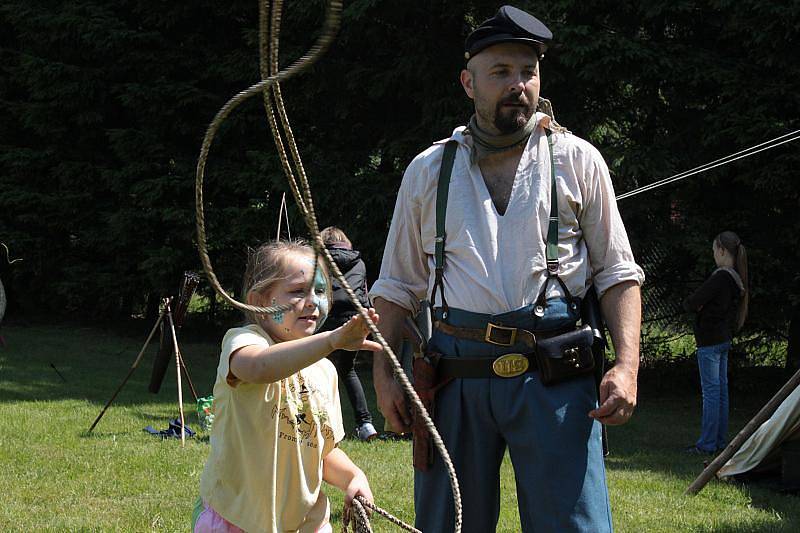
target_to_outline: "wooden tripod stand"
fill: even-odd
[[[166,319],[169,326],[175,354],[176,363],[177,385],[180,416],[181,438],[182,446],[185,446],[185,419],[183,407],[182,376],[183,371],[196,402],[198,397],[195,389],[181,355],[177,340],[176,332],[171,309],[172,298],[163,298],[162,307],[159,315],[143,346],[122,382],[105,405],[87,432],[91,433],[127,382],[138,366],[151,340],[161,323]]]

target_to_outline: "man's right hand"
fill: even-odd
[[[410,413],[407,407],[405,394],[401,386],[395,381],[393,377],[376,379],[374,382],[377,398],[378,408],[395,433],[405,433],[410,431],[411,421]],[[388,356],[382,355],[383,360]]]
[[[410,413],[406,405],[405,395],[399,384],[395,381],[393,367],[387,355],[383,351],[374,354],[373,365],[373,381],[379,409],[394,431],[398,433],[403,433],[410,431],[411,419]],[[394,352],[399,358],[399,349],[402,343],[405,320],[411,313],[404,308],[381,298],[376,298],[374,303],[376,310],[381,316],[381,321],[378,327],[382,335]]]

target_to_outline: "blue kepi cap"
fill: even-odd
[[[518,42],[533,47],[541,59],[547,47],[547,43],[552,40],[553,34],[540,20],[526,12],[512,6],[505,5],[501,7],[493,17],[485,21],[468,36],[465,42],[465,59],[469,60],[483,50],[493,45],[508,42]]]

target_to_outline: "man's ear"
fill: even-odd
[[[465,92],[470,99],[474,99],[473,76],[471,72],[467,69],[463,69],[460,74],[460,81]]]

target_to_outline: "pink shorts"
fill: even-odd
[[[242,529],[229,522],[220,515],[212,508],[203,502],[204,508],[202,512],[198,515],[194,528],[194,533],[246,533]]]
[[[204,503],[204,510],[199,514],[194,527],[194,533],[246,533],[242,529],[229,522],[220,515],[212,508]],[[317,533],[334,533],[331,525],[329,522],[318,528]]]

